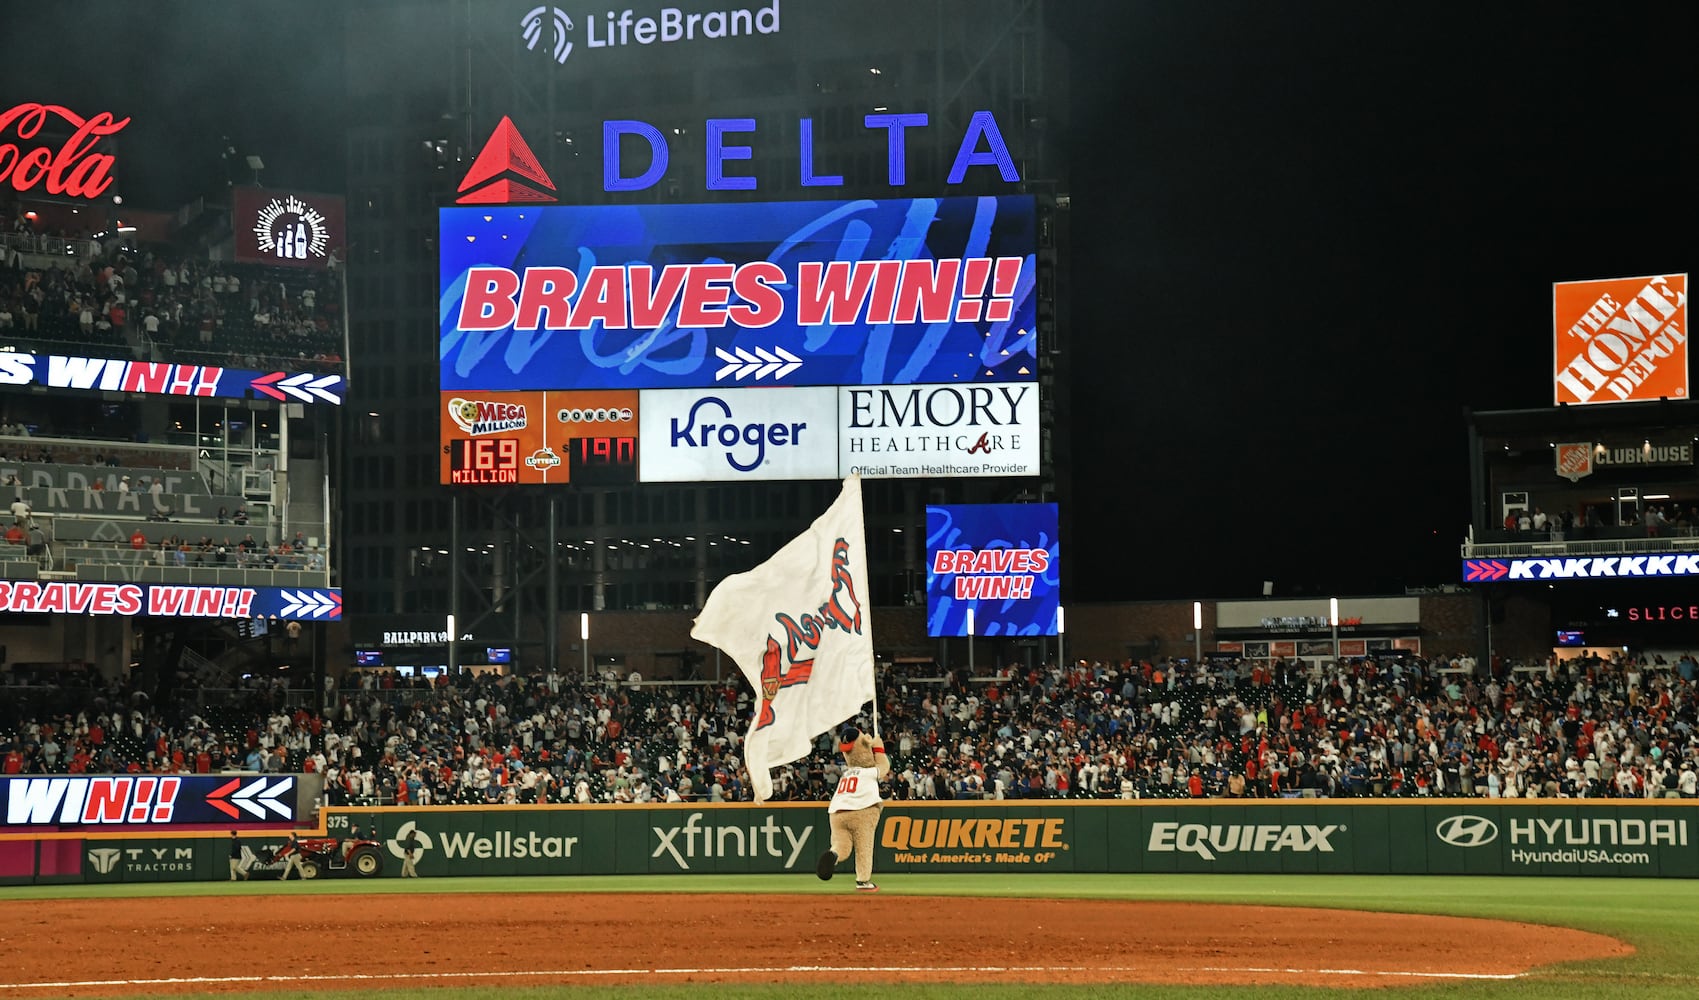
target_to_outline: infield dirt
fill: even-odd
[[[20,901],[0,928],[0,952],[11,957],[0,981],[0,996],[141,995],[394,985],[466,985],[477,982],[565,983],[849,981],[853,982],[1278,983],[1361,987],[1411,985],[1443,979],[1508,978],[1541,966],[1629,954],[1633,948],[1612,938],[1571,929],[1483,919],[1298,908],[1053,899],[912,897],[896,895],[515,894],[267,896]]]

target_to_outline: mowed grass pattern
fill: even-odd
[[[1413,986],[1379,986],[1373,992],[1414,1000],[1437,998],[1500,1000],[1627,997],[1648,1000],[1699,998],[1699,882],[1668,880],[1364,876],[1176,875],[894,875],[881,880],[884,895],[1039,897],[1212,902],[1477,916],[1577,928],[1618,937],[1638,949],[1633,956],[1560,966],[1508,982],[1450,981]],[[266,997],[323,1000],[396,1000],[400,998],[503,1000],[568,996],[578,1000],[602,997],[714,998],[749,997],[782,1000],[849,1000],[892,996],[962,1000],[1115,997],[1195,1000],[1336,997],[1359,990],[1344,976],[1339,987],[1036,986],[1024,984],[904,985],[725,985],[659,984],[630,987],[492,985],[355,990],[263,991]],[[842,895],[843,887],[792,876],[587,877],[551,879],[466,878],[409,881],[286,883],[171,883],[155,885],[0,887],[0,905],[28,899],[358,893],[696,892]],[[655,943],[668,965],[682,965],[690,952],[711,953],[711,939],[693,943]],[[1363,955],[1346,967],[1371,968],[1373,956]],[[1128,956],[1138,955],[1135,935],[1128,940]],[[1401,947],[1420,949],[1423,942],[1410,940]],[[1270,951],[1270,965],[1279,965],[1277,951]]]

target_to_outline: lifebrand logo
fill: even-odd
[[[784,869],[793,869],[813,831],[812,825],[799,831],[779,824],[774,814],[769,813],[762,824],[745,827],[732,825],[715,826],[703,823],[705,813],[693,811],[683,824],[670,827],[651,827],[657,841],[650,858],[658,858],[666,853],[681,869],[690,870],[689,859],[721,857],[738,858],[784,858]]]
[[[1286,851],[1305,853],[1313,851],[1332,853],[1334,848],[1330,840],[1332,834],[1346,830],[1342,825],[1321,826],[1290,824],[1236,825],[1183,824],[1174,822],[1153,823],[1146,850],[1155,853],[1186,852],[1213,862],[1221,854],[1240,852],[1264,853]]]

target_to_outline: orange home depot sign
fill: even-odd
[[[1686,342],[1686,274],[1554,283],[1553,290],[1554,340],[1554,402],[1577,404],[1623,402],[1688,397],[1688,362]]]

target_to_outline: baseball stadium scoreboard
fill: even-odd
[[[1035,199],[1014,194],[783,202],[576,206],[528,203],[440,208],[440,480],[449,485],[484,486],[830,479],[857,473],[866,478],[1030,477],[1040,475]],[[977,166],[1018,181],[988,114],[968,138],[989,148],[962,158],[952,176]],[[531,157],[511,121],[504,120],[467,178],[472,183],[491,148],[522,159]],[[535,178],[543,175],[533,158],[511,169]],[[607,190],[630,190],[615,168]]]

